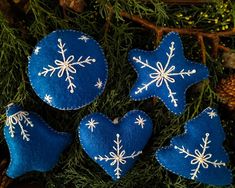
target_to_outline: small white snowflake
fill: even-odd
[[[26,129],[24,129],[24,123],[27,126],[33,127],[34,126],[32,122],[28,116],[29,116],[29,113],[25,111],[20,111],[8,117],[6,121],[6,126],[10,127],[9,128],[9,132],[12,138],[14,138],[15,134],[15,125],[18,125],[20,127],[21,133],[23,140],[30,141],[30,135]]]
[[[97,122],[94,120],[93,119],[92,117],[88,122],[88,123],[85,124],[89,127],[87,128],[91,130],[92,133],[95,127],[96,129],[96,125],[100,123],[98,122]]]
[[[179,150],[179,153],[185,155],[184,158],[190,157],[192,158],[191,163],[191,165],[197,165],[196,167],[192,169],[190,175],[191,175],[191,179],[193,179],[193,180],[197,178],[199,173],[200,173],[200,168],[208,169],[209,165],[211,165],[215,167],[216,169],[217,167],[219,168],[222,166],[226,166],[226,164],[222,161],[218,162],[218,160],[212,160],[213,156],[211,153],[207,153],[207,149],[209,149],[209,145],[211,142],[209,139],[209,133],[205,133],[205,138],[202,138],[202,140],[203,144],[200,144],[201,150],[200,152],[199,149],[195,149],[193,154],[188,150],[190,149],[186,149],[183,145],[182,147],[174,146],[174,149]]]
[[[38,55],[41,48],[42,47],[39,47],[37,46],[34,51],[34,54],[37,55]]]
[[[207,113],[211,119],[212,119],[217,116],[217,113],[212,110],[213,111],[207,112]]]
[[[100,79],[99,77],[98,80],[94,86],[98,88],[99,89],[101,89],[103,85],[103,83]]]
[[[118,179],[120,178],[121,174],[122,171],[120,166],[121,164],[124,165],[126,164],[126,159],[133,159],[142,153],[142,151],[137,151],[139,152],[134,151],[131,155],[126,155],[126,151],[123,149],[123,145],[121,145],[122,140],[120,139],[120,135],[118,134],[116,134],[116,140],[113,140],[115,144],[115,146],[113,146],[114,152],[109,152],[109,156],[105,155],[103,156],[99,155],[94,157],[95,160],[104,161],[106,162],[111,161],[110,165],[112,166],[116,165],[116,167],[114,170],[115,175],[117,178]]]
[[[87,36],[83,35],[77,39],[82,40],[86,43],[89,39]]]
[[[48,102],[50,105],[51,103],[53,98],[49,95],[46,94],[44,98],[44,100]]]
[[[147,121],[139,115],[136,119],[135,124],[137,124],[141,126],[141,128],[144,128],[145,123],[143,122]]]

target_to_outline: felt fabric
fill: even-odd
[[[111,176],[113,180],[117,180],[124,176],[133,165],[138,158],[149,139],[152,133],[152,122],[150,118],[147,114],[142,111],[133,110],[129,112],[121,119],[119,123],[114,124],[112,121],[102,114],[98,113],[94,113],[87,116],[83,118],[78,129],[78,132],[81,144],[86,153],[108,173]]]
[[[215,109],[207,108],[200,115],[186,123],[185,128],[185,133],[179,136],[174,137],[171,141],[170,146],[163,148],[159,149],[156,153],[156,157],[159,163],[164,167],[174,173],[189,179],[195,180],[199,182],[213,185],[217,185],[221,186],[230,184],[232,181],[232,176],[231,171],[226,166],[226,162],[228,162],[228,156],[222,145],[225,138],[225,135],[221,124],[220,119]]]
[[[36,114],[32,112],[28,112],[23,110],[20,106],[12,104],[8,108],[6,112],[7,117],[6,122],[4,128],[4,136],[8,146],[10,153],[10,163],[7,169],[6,175],[12,178],[16,178],[28,172],[33,171],[37,171],[44,172],[50,170],[55,166],[59,159],[59,157],[63,150],[70,144],[71,140],[71,135],[67,133],[61,133],[57,132],[48,126],[49,125]]]
[[[62,110],[73,110],[78,109],[90,103],[104,91],[107,78],[107,63],[103,51],[98,43],[88,35],[74,30],[57,30],[44,37],[36,46],[30,58],[29,56],[28,75],[33,89],[40,98],[49,105]]]
[[[204,65],[187,60],[184,56],[182,43],[178,33],[172,32],[165,36],[160,45],[160,46],[153,51],[146,51],[138,49],[134,49],[129,52],[129,60],[132,65],[137,73],[138,77],[136,82],[130,93],[130,97],[134,100],[141,100],[146,99],[152,97],[157,97],[162,100],[169,110],[176,114],[180,114],[184,111],[186,102],[185,101],[185,93],[188,87],[208,77],[208,69]]]

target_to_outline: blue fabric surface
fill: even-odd
[[[207,108],[200,114],[195,118],[189,121],[185,126],[185,133],[179,136],[174,137],[171,141],[171,145],[167,147],[161,149],[156,152],[156,157],[159,163],[164,167],[174,173],[189,179],[192,179],[204,183],[214,185],[226,185],[231,184],[232,180],[232,175],[230,170],[224,165],[229,161],[228,156],[222,145],[225,138],[225,135],[221,124],[220,119],[215,109]]]
[[[152,121],[149,116],[142,111],[133,110],[129,112],[122,118],[118,124],[115,124],[109,119],[105,116],[99,113],[94,113],[89,115],[82,119],[79,126],[78,131],[80,142],[83,148],[90,157],[96,162],[111,176],[113,180],[117,180],[124,176],[133,165],[138,158],[149,139],[152,133]]]
[[[159,47],[153,51],[145,51],[138,49],[134,49],[129,52],[129,60],[138,74],[138,78],[135,84],[130,93],[130,97],[135,100],[141,100],[146,99],[152,97],[157,97],[161,99],[170,111],[176,114],[180,114],[184,111],[186,102],[185,101],[185,93],[188,87],[208,77],[208,69],[204,65],[187,60],[184,56],[182,43],[178,33],[172,32],[165,36]]]
[[[4,136],[8,146],[10,153],[10,163],[7,169],[6,173],[9,177],[14,178],[18,177],[28,172],[33,171],[40,171],[42,172],[50,170],[55,166],[59,159],[59,157],[63,150],[70,144],[71,140],[71,135],[67,133],[61,133],[57,132],[48,126],[48,124],[41,119],[37,114],[31,112],[23,111],[21,107],[12,104],[8,108],[6,113],[7,119],[4,128]]]
[[[108,72],[107,69],[107,63],[103,51],[97,42],[89,36],[81,32],[70,30],[57,30],[44,37],[36,46],[30,58],[29,56],[28,74],[31,84],[37,95],[46,103],[56,108],[64,110],[72,110],[81,108],[91,102],[102,93],[105,87]]]

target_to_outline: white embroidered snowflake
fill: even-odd
[[[46,94],[44,98],[44,100],[46,100],[50,105],[51,103],[53,98],[49,95]]]
[[[206,169],[210,166],[208,165],[212,165],[215,167],[221,168],[219,167],[227,165],[223,162],[222,161],[218,162],[218,160],[213,160],[215,161],[209,160],[212,158],[212,154],[206,152],[209,147],[209,145],[211,142],[209,139],[209,133],[205,133],[205,138],[202,138],[203,144],[200,144],[200,146],[202,150],[201,152],[197,149],[195,149],[194,154],[189,152],[189,150],[184,148],[184,146],[180,147],[176,146],[173,147],[177,150],[179,150],[179,153],[185,154],[185,157],[183,158],[192,157],[191,164],[193,165],[197,165],[195,169],[194,167],[191,171],[190,176],[191,174],[191,179],[193,179],[197,178],[199,173],[200,173],[200,169],[201,167]]]
[[[211,119],[212,119],[217,116],[217,113],[212,110],[209,112],[207,112],[207,113]]]
[[[63,43],[61,38],[58,39],[58,43],[57,45],[59,49],[58,53],[61,54],[62,58],[62,60],[57,60],[57,58],[54,62],[56,66],[48,65],[48,67],[43,67],[43,71],[38,73],[39,76],[47,76],[48,73],[50,73],[50,77],[53,75],[56,70],[59,70],[57,75],[59,79],[60,78],[65,75],[66,75],[65,81],[68,82],[68,86],[67,89],[71,92],[69,93],[74,93],[74,88],[75,90],[76,86],[73,82],[74,78],[71,74],[75,74],[77,72],[75,68],[74,67],[75,65],[79,65],[81,67],[85,67],[84,63],[85,64],[90,64],[96,62],[96,59],[90,58],[90,56],[87,57],[83,60],[82,61],[83,56],[80,56],[77,61],[74,61],[74,55],[71,55],[66,58],[65,52],[68,50],[65,47],[66,43]]]
[[[29,113],[25,111],[20,111],[8,117],[6,121],[6,126],[10,127],[9,128],[9,132],[12,138],[14,137],[15,133],[15,125],[17,125],[18,124],[20,128],[22,137],[23,137],[23,140],[30,141],[30,135],[26,129],[25,130],[22,123],[26,124],[26,126],[34,127],[32,126],[34,126],[29,117],[28,118]]]
[[[41,48],[42,47],[39,47],[37,46],[34,51],[34,54],[37,55],[38,55]]]
[[[97,122],[91,118],[88,122],[88,123],[85,124],[89,127],[87,128],[91,130],[92,133],[95,127],[96,129],[96,125],[100,123],[98,122]]]
[[[122,164],[122,165],[126,164],[126,159],[133,159],[142,153],[142,151],[137,151],[139,152],[134,151],[131,155],[126,155],[125,156],[126,152],[123,148],[123,145],[121,145],[122,140],[120,139],[120,135],[118,134],[116,134],[116,140],[114,140],[115,146],[113,146],[114,152],[109,152],[109,156],[105,155],[103,157],[99,155],[94,157],[95,160],[104,161],[106,162],[111,161],[110,165],[112,166],[116,165],[116,168],[114,169],[115,175],[117,178],[118,179],[120,178],[122,170],[121,169],[120,165]]]
[[[98,80],[96,84],[94,86],[98,88],[99,89],[101,89],[103,85],[103,83],[100,79],[99,77]]]
[[[143,90],[147,90],[150,85],[155,83],[157,88],[158,87],[162,86],[164,83],[169,93],[168,97],[171,98],[171,102],[174,103],[175,108],[179,105],[177,103],[178,99],[176,99],[174,95],[177,93],[173,91],[172,90],[169,84],[170,83],[175,83],[175,79],[173,78],[176,76],[180,76],[183,80],[185,76],[191,76],[191,75],[196,73],[196,69],[186,71],[183,69],[179,72],[174,72],[175,68],[175,66],[173,65],[169,67],[169,65],[171,62],[171,60],[174,56],[175,46],[174,48],[175,43],[171,41],[171,46],[169,47],[170,53],[166,52],[168,59],[164,68],[162,64],[160,61],[156,62],[156,67],[149,65],[148,60],[142,61],[141,56],[137,57],[133,57],[133,60],[137,63],[141,64],[142,65],[141,67],[142,69],[147,68],[152,70],[153,72],[149,74],[149,76],[152,80],[148,83],[141,84],[144,86],[142,87],[138,87],[138,90],[134,94],[138,94],[143,92]]]
[[[82,40],[86,43],[89,39],[87,36],[83,35],[77,39]]]
[[[141,126],[141,128],[144,128],[145,123],[143,122],[147,121],[139,115],[136,119],[135,124],[137,124]]]

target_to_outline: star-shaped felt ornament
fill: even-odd
[[[200,114],[195,118],[189,121],[185,126],[185,133],[179,136],[174,137],[171,141],[170,146],[163,148],[159,149],[156,153],[156,157],[160,164],[167,169],[174,173],[189,179],[195,180],[199,182],[214,185],[219,185],[219,186],[231,184],[232,180],[232,175],[231,171],[226,166],[226,164],[229,160],[227,153],[223,147],[223,143],[225,136],[220,120],[215,109],[207,108]]]
[[[185,93],[188,87],[208,77],[208,71],[207,67],[201,64],[193,62],[185,58],[183,52],[183,48],[181,40],[177,33],[172,32],[165,36],[159,47],[153,51],[145,51],[138,49],[134,49],[129,52],[129,60],[138,74],[138,78],[135,84],[130,93],[130,97],[135,100],[141,100],[146,99],[152,97],[157,97],[161,99],[165,104],[169,110],[176,114],[179,114],[183,112],[185,107],[186,102],[185,97]]]
[[[49,127],[47,123],[42,120],[37,114],[30,112],[25,111],[20,107],[16,105],[13,104],[9,105],[6,113],[7,117],[6,122],[4,128],[4,136],[6,140],[10,153],[10,163],[7,169],[7,175],[12,178],[18,177],[28,172],[33,171],[37,171],[44,172],[50,170],[55,166],[59,159],[59,157],[63,150],[70,144],[71,140],[71,135],[67,133],[61,133],[56,131]]]

